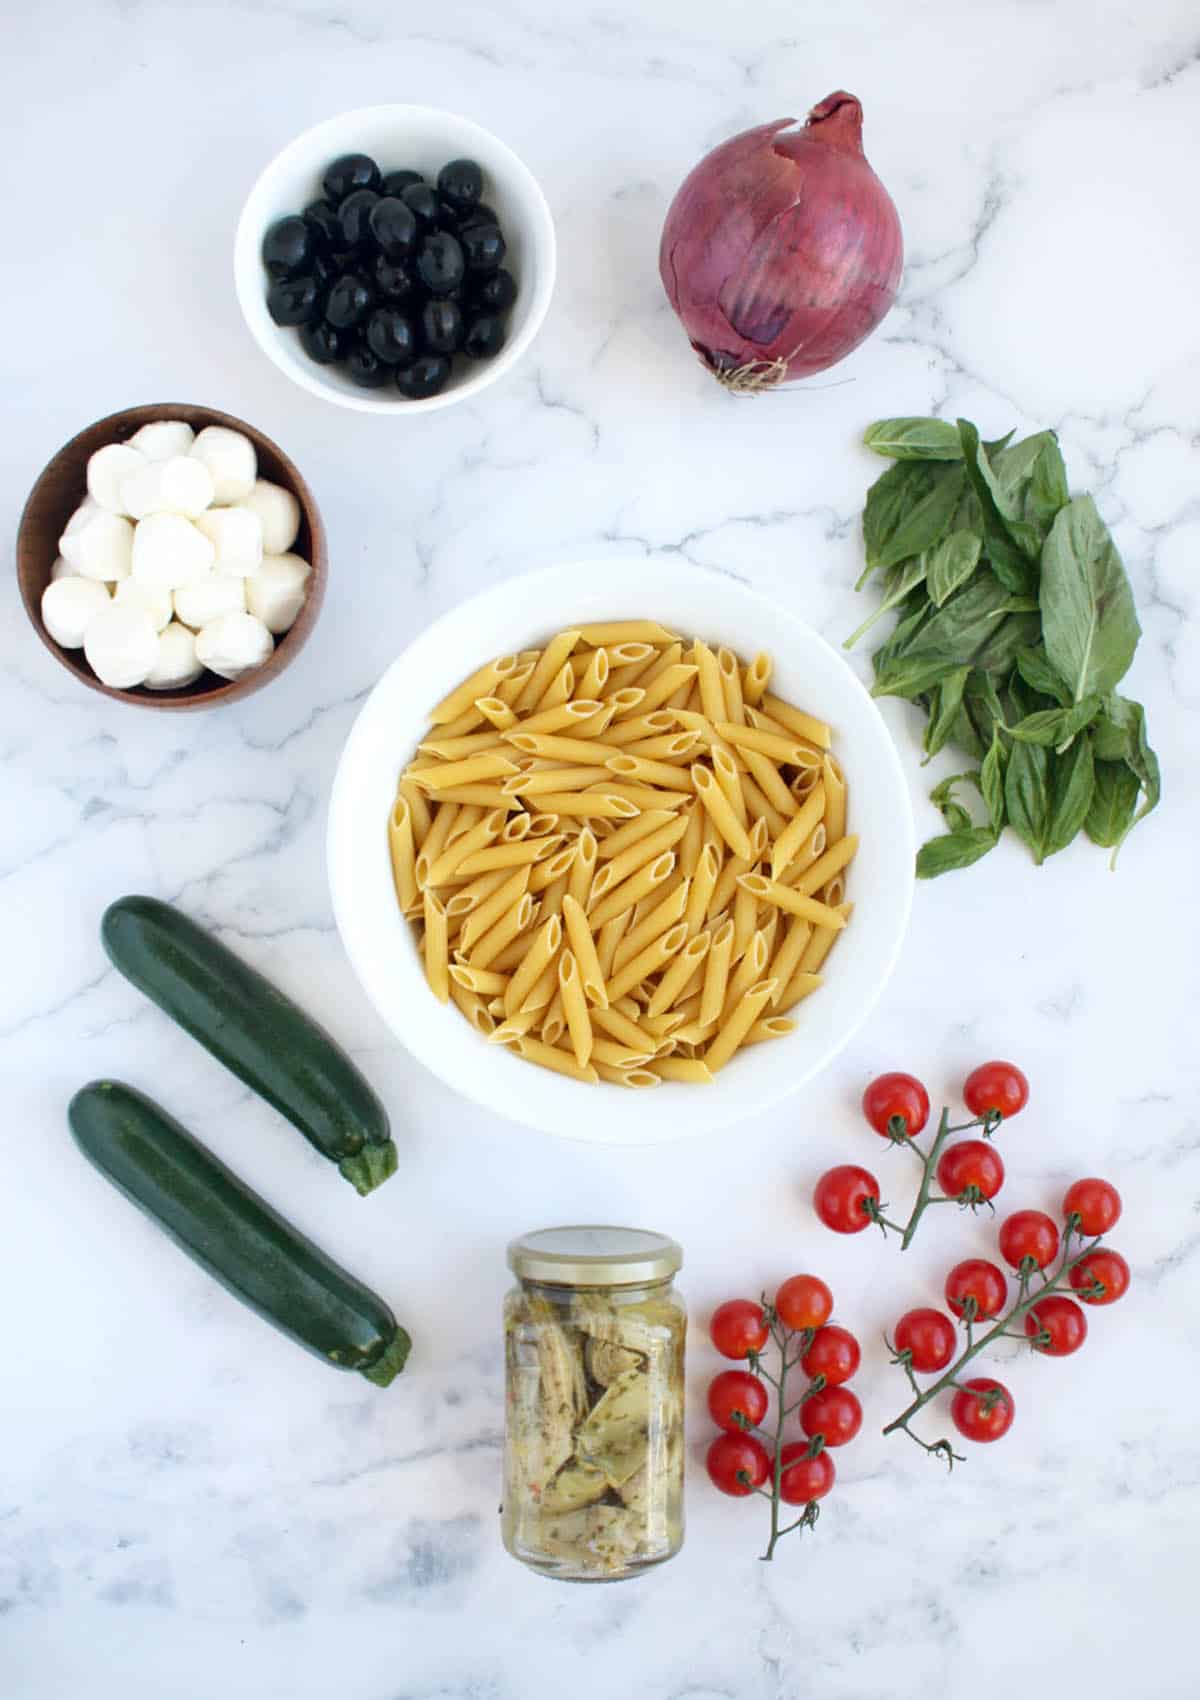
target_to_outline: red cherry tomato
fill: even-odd
[[[768,1479],[772,1470],[771,1458],[761,1443],[753,1436],[723,1433],[713,1440],[706,1455],[706,1467],[713,1484],[722,1492],[735,1497],[745,1497]],[[738,1479],[744,1475],[748,1480]]]
[[[1004,1166],[1000,1155],[990,1143],[980,1138],[960,1142],[946,1149],[939,1160],[936,1171],[938,1183],[947,1197],[960,1198],[965,1192],[973,1202],[993,1199],[1002,1186],[1005,1176]]]
[[[923,1084],[912,1075],[896,1072],[880,1075],[867,1086],[862,1099],[862,1109],[867,1121],[883,1137],[911,1137],[921,1132],[927,1123],[930,1106],[928,1094]]]
[[[1128,1264],[1119,1252],[1106,1248],[1099,1248],[1084,1258],[1070,1273],[1070,1283],[1082,1302],[1098,1305],[1112,1304],[1121,1298],[1128,1288],[1131,1278]],[[1096,1294],[1089,1294],[1086,1289],[1097,1283],[1103,1290]]]
[[[1073,1299],[1061,1294],[1049,1294],[1025,1317],[1025,1331],[1034,1343],[1034,1349],[1048,1356],[1060,1357],[1071,1355],[1083,1345],[1087,1335],[1087,1322],[1084,1313]]]
[[[1014,1269],[1019,1269],[1027,1259],[1040,1270],[1054,1259],[1059,1249],[1059,1231],[1053,1219],[1043,1212],[1032,1210],[1020,1210],[1007,1217],[1000,1227],[998,1241],[1001,1254]]]
[[[857,1233],[870,1225],[871,1217],[865,1206],[869,1200],[878,1205],[880,1195],[878,1182],[867,1170],[855,1165],[840,1165],[826,1172],[818,1182],[813,1195],[814,1208],[821,1221],[835,1232],[846,1234]]]
[[[974,1116],[981,1117],[995,1111],[1006,1119],[1018,1113],[1028,1102],[1029,1091],[1028,1082],[1022,1071],[1010,1062],[992,1061],[978,1067],[968,1076],[963,1089],[964,1102]]]
[[[709,1413],[717,1426],[729,1432],[740,1433],[747,1426],[761,1423],[768,1409],[768,1396],[763,1383],[749,1372],[730,1370],[718,1374],[710,1385],[707,1397]],[[738,1415],[745,1419],[745,1423],[738,1423]]]
[[[817,1277],[810,1275],[795,1275],[782,1282],[775,1296],[775,1309],[781,1323],[790,1330],[819,1329],[827,1320],[833,1310],[833,1295],[828,1286]]]
[[[858,1433],[862,1423],[862,1407],[856,1395],[847,1387],[835,1386],[819,1391],[800,1406],[800,1426],[811,1439],[820,1433],[826,1447],[842,1446],[852,1440]]]
[[[769,1329],[763,1315],[762,1305],[745,1300],[736,1299],[722,1303],[714,1313],[710,1323],[710,1335],[714,1346],[721,1355],[734,1359],[744,1359],[752,1352],[759,1352],[769,1339]]]
[[[907,1312],[897,1322],[893,1336],[896,1352],[909,1352],[912,1370],[923,1373],[930,1373],[944,1369],[951,1362],[956,1346],[956,1335],[954,1326],[944,1314],[936,1309],[921,1307]]]
[[[827,1451],[823,1450],[814,1457],[807,1457],[808,1449],[806,1443],[792,1442],[781,1448],[781,1468],[780,1497],[786,1503],[799,1505],[823,1498],[833,1487],[836,1477],[834,1461]]]
[[[944,1291],[947,1305],[955,1315],[962,1317],[968,1299],[975,1299],[975,1319],[987,1319],[997,1316],[1004,1307],[1007,1297],[1007,1283],[1005,1275],[997,1266],[983,1259],[967,1259],[954,1266],[947,1276]]]
[[[979,1443],[992,1442],[1002,1437],[1011,1426],[1014,1410],[1011,1394],[1001,1383],[985,1376],[968,1380],[956,1394],[951,1403],[951,1417],[957,1428],[966,1438]]]
[[[851,1379],[858,1369],[861,1359],[861,1349],[855,1336],[847,1330],[837,1325],[829,1325],[818,1330],[808,1351],[801,1360],[802,1368],[810,1380],[822,1375],[827,1386],[837,1386]]]
[[[1065,1195],[1062,1208],[1065,1219],[1076,1216],[1078,1231],[1088,1236],[1095,1236],[1108,1232],[1120,1218],[1122,1207],[1121,1198],[1116,1188],[1106,1181],[1096,1178],[1084,1178],[1074,1181]]]

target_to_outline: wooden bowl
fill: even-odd
[[[327,555],[324,529],[315,500],[295,465],[271,439],[239,418],[201,406],[165,403],[133,407],[98,421],[70,440],[49,462],[29,494],[17,535],[17,572],[21,596],[35,631],[56,659],[90,689],[131,705],[175,711],[211,708],[242,698],[262,688],[282,671],[305,643],[319,615],[327,574]],[[260,667],[231,682],[207,671],[193,684],[173,691],[152,691],[145,688],[117,689],[102,684],[87,664],[82,649],[64,649],[49,636],[41,619],[40,603],[58,553],[58,540],[70,516],[86,496],[86,465],[91,454],[108,443],[126,441],[143,425],[156,420],[187,421],[197,432],[208,426],[224,426],[243,433],[255,444],[259,475],[292,491],[299,504],[302,518],[294,551],[311,564],[307,599],[291,630],[279,637],[271,657]]]

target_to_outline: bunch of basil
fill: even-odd
[[[864,434],[867,447],[896,462],[869,490],[863,518],[866,566],[857,588],[882,573],[886,598],[847,648],[889,608],[899,611],[899,623],[874,656],[875,696],[895,695],[919,704],[929,717],[923,744],[928,756],[952,745],[980,765],[943,781],[931,794],[949,830],[924,844],[917,858],[917,875],[926,879],[974,863],[995,845],[1006,823],[1027,843],[1038,864],[1070,843],[1081,829],[1097,844],[1116,850],[1130,830],[1160,799],[1158,762],[1147,742],[1143,707],[1115,691],[1131,662],[1141,633],[1122,561],[1090,496],[1069,497],[1064,464],[1054,432],[983,444],[973,424],[928,418],[879,420]],[[970,782],[982,796],[988,824],[978,826],[955,796],[956,786]]]

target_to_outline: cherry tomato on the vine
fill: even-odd
[[[861,1359],[861,1349],[855,1336],[847,1330],[837,1325],[829,1325],[818,1330],[808,1351],[801,1360],[802,1369],[811,1380],[823,1375],[827,1387],[839,1385],[851,1379],[858,1369]]]
[[[1106,1305],[1118,1301],[1127,1290],[1131,1279],[1129,1267],[1123,1256],[1117,1251],[1101,1247],[1084,1257],[1070,1273],[1070,1282],[1082,1302],[1098,1305]],[[1090,1295],[1085,1289],[1097,1283],[1104,1289],[1098,1294]]]
[[[730,1370],[718,1374],[709,1386],[707,1401],[710,1415],[718,1427],[733,1433],[741,1432],[747,1424],[756,1425],[762,1422],[768,1407],[768,1395],[762,1382],[747,1371]],[[738,1415],[745,1419],[744,1424],[737,1421]]]
[[[706,1467],[713,1484],[722,1492],[735,1497],[745,1497],[768,1479],[772,1471],[771,1458],[761,1443],[753,1436],[729,1433],[723,1433],[713,1440],[706,1455]],[[740,1475],[748,1476],[748,1481],[739,1480]]]
[[[944,1369],[950,1363],[955,1351],[957,1339],[953,1323],[941,1312],[933,1308],[921,1307],[905,1313],[896,1324],[893,1335],[896,1353],[908,1351],[912,1370],[922,1373],[930,1373]]]
[[[951,1405],[951,1417],[957,1428],[966,1438],[979,1443],[992,1442],[1002,1437],[1010,1428],[1014,1414],[1012,1396],[1002,1384],[990,1378],[980,1377],[969,1380],[956,1392]]]
[[[777,1316],[784,1327],[796,1331],[821,1328],[833,1310],[833,1295],[826,1283],[811,1275],[795,1275],[784,1281],[776,1292],[774,1304]]]
[[[963,1100],[973,1116],[982,1117],[991,1112],[997,1112],[1006,1119],[1018,1113],[1028,1102],[1029,1091],[1028,1082],[1022,1071],[1013,1064],[1002,1061],[990,1061],[974,1069],[964,1084]]]
[[[866,1120],[876,1132],[885,1137],[911,1137],[920,1133],[927,1123],[930,1106],[928,1094],[922,1082],[907,1073],[889,1072],[878,1077],[870,1083],[863,1094],[862,1107]]]
[[[1087,1236],[1095,1236],[1108,1232],[1120,1218],[1122,1207],[1121,1198],[1116,1188],[1100,1178],[1089,1177],[1077,1180],[1071,1185],[1064,1197],[1062,1207],[1064,1218],[1076,1217],[1078,1231]]]
[[[1087,1320],[1079,1305],[1069,1297],[1059,1294],[1049,1294],[1025,1317],[1025,1332],[1033,1341],[1034,1349],[1045,1355],[1059,1357],[1070,1355],[1082,1346],[1087,1336]],[[1040,1340],[1041,1334],[1049,1337]]]
[[[975,1299],[975,1319],[989,1319],[998,1315],[1003,1308],[1007,1298],[1007,1281],[1002,1271],[995,1265],[983,1259],[967,1259],[954,1266],[947,1276],[944,1291],[948,1307],[958,1316],[962,1317],[968,1299]]]
[[[752,1353],[761,1351],[769,1337],[769,1328],[763,1314],[762,1306],[747,1300],[736,1299],[724,1302],[713,1314],[710,1324],[710,1335],[713,1344],[721,1355],[733,1359],[744,1359]]]
[[[810,1459],[806,1443],[792,1442],[781,1448],[781,1466],[780,1499],[789,1504],[805,1504],[822,1498],[829,1493],[836,1479],[836,1471],[833,1459],[825,1449]]]
[[[813,1196],[814,1207],[820,1220],[833,1231],[845,1234],[857,1233],[870,1225],[871,1215],[864,1206],[870,1201],[877,1207],[880,1195],[878,1181],[867,1170],[855,1165],[839,1165],[825,1173],[818,1181]]]
[[[990,1143],[980,1138],[960,1142],[947,1148],[939,1160],[936,1171],[938,1183],[948,1197],[959,1198],[969,1190],[981,1200],[990,1200],[998,1193],[1006,1176],[1001,1156]]]
[[[826,1447],[835,1447],[843,1445],[854,1439],[862,1425],[862,1406],[856,1395],[846,1386],[833,1386],[817,1392],[799,1407],[800,1426],[810,1439],[820,1434]]]
[[[1019,1269],[1026,1258],[1040,1270],[1057,1256],[1060,1238],[1058,1229],[1053,1219],[1043,1212],[1028,1209],[1015,1212],[1004,1220],[999,1229],[998,1243],[1001,1254],[1014,1269]]]

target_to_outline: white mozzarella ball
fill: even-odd
[[[63,578],[73,576],[74,570],[60,554],[53,563],[50,576],[51,582],[55,582]]]
[[[113,600],[119,605],[140,610],[149,615],[157,631],[162,631],[171,620],[173,614],[172,593],[168,590],[155,587],[131,576],[117,584]]]
[[[262,621],[249,613],[235,612],[221,616],[205,626],[196,637],[197,657],[203,665],[227,680],[235,680],[264,663],[274,650],[274,639]]]
[[[59,541],[59,547],[61,552],[63,539],[71,537],[77,533],[99,509],[99,505],[89,495],[72,514],[67,522]]]
[[[214,572],[174,591],[174,607],[177,620],[198,631],[223,615],[245,611],[245,580],[239,576],[219,574]]]
[[[121,492],[126,511],[136,520],[160,513],[176,513],[192,519],[202,513],[214,499],[213,480],[203,463],[186,455],[153,462],[143,461],[142,467],[127,478]]]
[[[216,493],[213,500],[218,504],[227,505],[243,501],[254,489],[257,467],[256,452],[250,440],[241,433],[225,427],[211,426],[201,430],[190,450],[190,455],[206,466],[211,474]]]
[[[291,627],[304,605],[311,568],[307,563],[291,552],[276,556],[265,556],[259,570],[246,582],[246,600],[249,611],[260,619],[274,635],[282,634]]]
[[[113,688],[128,689],[143,683],[157,658],[158,634],[150,616],[142,610],[129,607],[117,607],[115,603],[96,614],[89,623],[83,646],[86,659],[101,682]]]
[[[183,421],[162,420],[149,423],[141,428],[130,440],[130,446],[137,449],[149,461],[160,461],[176,456],[188,456],[196,436],[191,426]]]
[[[143,681],[148,689],[157,690],[179,689],[194,683],[203,670],[197,658],[195,635],[186,627],[173,621],[158,634],[156,659]]]
[[[245,507],[237,506],[229,508],[215,508],[199,516],[196,522],[199,528],[213,543],[216,551],[215,570],[219,573],[233,574],[244,577],[256,571],[263,559],[263,528],[259,516]]]
[[[146,465],[145,459],[137,449],[125,444],[113,443],[92,453],[87,464],[87,486],[89,494],[101,507],[113,513],[128,514],[121,492],[124,481]]]
[[[83,646],[86,632],[94,617],[110,605],[110,594],[106,585],[94,580],[71,576],[52,581],[43,592],[41,604],[42,619],[51,638],[65,648],[76,649]]]
[[[140,521],[134,531],[132,550],[132,568],[134,577],[149,586],[162,590],[174,590],[211,572],[215,556],[213,544],[189,519],[177,514],[154,514]]]
[[[258,479],[249,495],[240,504],[258,514],[262,525],[264,555],[281,555],[292,549],[298,535],[301,515],[298,499],[288,490],[267,480]]]
[[[75,529],[68,528],[60,541],[61,553],[75,574],[94,580],[114,581],[126,577],[130,573],[134,530],[129,520],[95,506]]]

